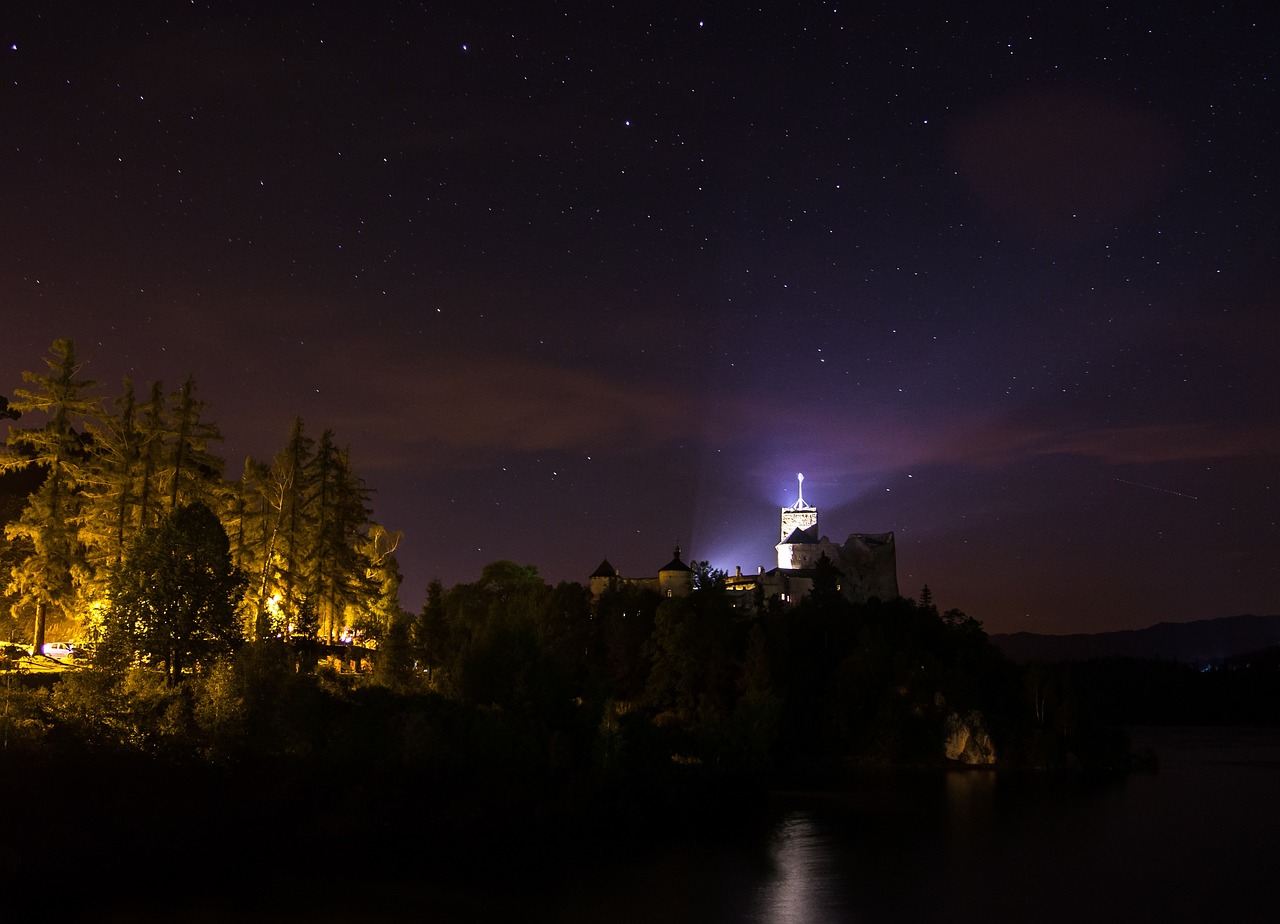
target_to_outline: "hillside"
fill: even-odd
[[[1109,657],[1145,658],[1192,663],[1217,664],[1228,658],[1280,644],[1280,615],[1241,615],[1182,623],[1163,622],[1145,629],[1089,634],[1049,635],[1025,632],[992,635],[990,640],[1009,657],[1020,663],[1036,660],[1065,661]]]

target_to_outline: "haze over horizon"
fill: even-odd
[[[669,2],[608,9],[568,4],[440,9],[413,3],[130,4],[128,11],[74,0],[20,5],[0,18],[0,112],[7,128],[0,233],[0,395],[11,395],[59,336],[74,340],[86,374],[113,397],[124,375],[175,387],[190,373],[223,433],[228,476],[285,445],[295,415],[316,435],[330,427],[371,489],[377,522],[401,532],[402,605],[419,610],[428,580],[471,581],[493,559],[535,564],[549,581],[584,581],[605,556],[625,574],[654,574],[674,548],[728,570],[772,565],[779,507],[794,502],[798,471],[826,535],[894,531],[903,595],[929,585],[940,608],[959,607],[994,632],[1090,632],[1279,610],[1277,310],[1277,13],[1212,3],[1129,10],[1101,4],[822,6],[796,12]]]

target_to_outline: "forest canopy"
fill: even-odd
[[[43,372],[28,372],[3,408],[10,421],[5,454],[0,459],[7,499],[0,581],[7,638],[30,639],[39,653],[51,622],[68,640],[89,642],[99,639],[109,607],[110,589],[140,539],[192,504],[211,511],[227,538],[231,565],[243,576],[243,591],[235,607],[241,633],[250,640],[275,637],[333,641],[345,631],[377,638],[398,614],[399,571],[393,554],[399,536],[372,521],[368,489],[352,467],[348,450],[326,429],[315,439],[297,418],[284,444],[271,460],[248,458],[238,476],[230,479],[217,449],[222,434],[190,376],[173,390],[154,380],[139,394],[127,376],[115,396],[105,397],[98,383],[80,377],[81,364],[71,340],[57,340],[50,348]]]

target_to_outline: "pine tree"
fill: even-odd
[[[285,621],[284,632],[287,638],[289,631],[288,623],[294,619],[302,600],[306,596],[307,559],[312,539],[312,515],[306,475],[313,452],[313,441],[306,436],[302,419],[296,417],[288,445],[276,456],[271,469],[272,488],[274,493],[273,504],[276,514],[268,588],[276,587]]]
[[[137,425],[137,410],[132,380],[125,378],[122,396],[116,401],[117,415],[104,415],[100,423],[88,423],[92,452],[87,462],[80,519],[80,537],[86,548],[86,557],[92,571],[92,597],[103,600],[110,571],[120,565],[128,542],[135,533],[137,525],[137,490],[141,461],[142,434]]]
[[[203,503],[181,506],[164,517],[158,525],[142,532],[132,544],[124,565],[113,574],[110,608],[107,617],[107,645],[113,649],[131,648],[164,664],[167,683],[175,686],[186,668],[235,649],[242,637],[237,610],[245,585],[244,576],[232,565],[228,537],[215,513]]]
[[[348,609],[367,611],[378,590],[369,573],[372,558],[382,556],[374,546],[367,551],[362,548],[369,524],[368,493],[361,481],[351,470],[347,453],[334,444],[332,431],[325,430],[305,474],[310,490],[312,527],[307,584],[320,612],[322,632],[331,643],[345,622]]]
[[[442,582],[437,577],[428,584],[423,607],[413,627],[413,641],[415,657],[419,664],[427,673],[428,682],[433,688],[437,682],[436,672],[444,664],[447,650],[447,619],[444,600],[445,594]]]
[[[275,635],[268,610],[268,588],[276,521],[275,508],[270,501],[270,468],[263,463],[248,456],[240,479],[227,489],[222,520],[227,525],[233,564],[248,576],[249,582],[243,605],[244,623],[248,635],[258,641]]]
[[[173,436],[168,448],[168,510],[174,510],[180,505],[212,501],[222,481],[223,461],[209,450],[210,443],[223,439],[215,423],[201,418],[208,405],[195,397],[195,381],[190,375],[172,397],[169,428]]]
[[[80,488],[84,478],[84,445],[76,428],[97,415],[97,402],[89,395],[95,383],[78,377],[80,369],[71,340],[61,339],[51,344],[47,375],[24,371],[22,378],[34,388],[16,390],[12,408],[18,412],[42,414],[47,422],[41,427],[10,429],[7,443],[14,455],[0,465],[6,471],[34,463],[46,471],[45,481],[31,496],[19,520],[5,527],[9,539],[21,537],[30,543],[31,554],[12,571],[9,592],[16,595],[20,606],[30,607],[34,613],[33,650],[39,654],[45,641],[46,622],[53,608],[67,613],[85,571],[77,527]]]
[[[363,620],[354,617],[350,620],[353,624],[362,622],[357,628],[364,628],[366,632],[381,641],[392,626],[401,620],[407,632],[411,633],[413,619],[400,607],[399,598],[402,576],[394,554],[402,534],[390,532],[380,525],[372,524],[360,542],[358,550],[364,569],[363,579],[357,586],[358,594],[352,603],[363,615]],[[410,637],[406,636],[405,643],[411,647]]]
[[[143,529],[156,524],[161,513],[162,472],[164,445],[167,434],[166,409],[162,383],[158,380],[151,383],[148,402],[144,405],[140,425],[140,437],[139,456],[140,467],[136,506],[136,529]]]

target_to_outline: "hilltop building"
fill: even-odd
[[[777,565],[769,570],[760,565],[756,572],[744,574],[740,566],[726,578],[728,589],[735,596],[766,600],[774,596],[787,603],[796,603],[812,589],[820,560],[825,556],[839,573],[838,589],[852,602],[864,602],[872,598],[893,599],[899,596],[896,568],[896,550],[893,533],[851,533],[842,545],[819,533],[818,509],[803,499],[803,474],[799,474],[797,502],[780,510],[779,540],[775,546]],[[692,591],[692,571],[681,559],[681,550],[677,545],[673,559],[654,577],[624,579],[606,558],[590,577],[590,588],[596,598],[608,587],[620,583],[654,588],[664,596],[684,596]]]
[[[598,597],[610,586],[622,584],[657,590],[662,597],[678,597],[687,596],[693,590],[693,572],[689,565],[682,561],[680,547],[677,543],[671,561],[660,569],[655,577],[631,578],[623,578],[606,558],[590,577],[589,584],[593,597]]]

